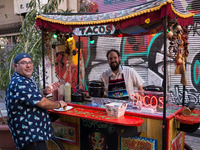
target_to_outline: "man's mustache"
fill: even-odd
[[[118,63],[116,62],[112,62],[111,64]]]

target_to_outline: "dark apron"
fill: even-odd
[[[111,77],[109,77],[108,92],[108,97],[112,98],[127,99],[129,98],[128,92],[126,91],[126,87],[123,74],[122,73],[122,77],[121,79],[117,79],[113,80],[109,78]]]

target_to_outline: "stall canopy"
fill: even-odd
[[[121,10],[112,12],[92,14],[73,14],[75,13],[67,14],[57,14],[59,13],[51,14],[42,14],[36,17],[36,23],[37,27],[42,28],[49,29],[53,31],[69,32],[73,33],[78,36],[81,36],[75,28],[89,26],[94,26],[109,25],[105,28],[112,30],[112,28],[115,28],[116,33],[121,33],[127,35],[151,34],[159,32],[163,29],[163,16],[167,16],[168,20],[175,19],[178,24],[182,26],[186,26],[193,23],[193,13],[182,14],[177,11],[173,6],[173,0],[153,0],[136,6]],[[83,32],[87,30],[82,30],[81,29],[82,36],[87,36]],[[87,31],[90,36],[92,31]]]

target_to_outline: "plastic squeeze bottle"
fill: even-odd
[[[71,87],[70,83],[67,82],[65,85],[65,101],[67,102],[71,102]]]
[[[58,89],[58,100],[64,100],[65,92],[65,85],[63,85],[61,84]]]

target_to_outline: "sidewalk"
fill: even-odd
[[[6,110],[5,102],[0,102],[0,108],[4,110],[5,108]]]
[[[4,116],[8,115],[7,114],[5,103],[4,96],[5,98],[5,92],[4,92],[0,90],[0,108],[1,112],[3,115]],[[1,116],[0,115],[0,117],[1,117]]]
[[[7,113],[5,103],[0,101],[0,109],[3,116],[7,116]],[[0,115],[0,117],[1,117],[1,116]]]

